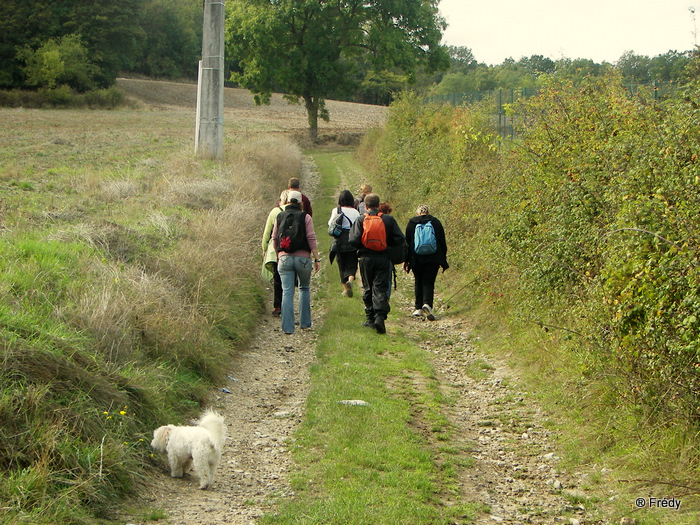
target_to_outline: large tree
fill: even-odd
[[[318,130],[318,118],[329,119],[324,100],[330,93],[341,94],[356,90],[357,76],[353,74],[354,55],[363,55],[370,60],[375,71],[401,71],[411,80],[420,65],[431,71],[449,68],[449,58],[445,47],[439,44],[446,24],[437,11],[438,0],[238,0],[227,4],[227,59],[232,63],[233,79],[253,93],[257,103],[269,103],[271,94],[276,91],[283,92],[290,102],[303,102],[307,111],[310,137],[315,140]]]

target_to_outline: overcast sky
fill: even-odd
[[[562,58],[587,58],[599,63],[606,61],[614,64],[627,50],[651,58],[669,51],[686,51],[694,48],[697,42],[697,25],[696,18],[700,18],[700,3],[696,4],[689,0],[504,0],[495,3],[483,0],[441,0],[438,9],[449,25],[444,35],[443,44],[468,47],[478,62],[493,65],[501,64],[506,58],[518,59],[539,54],[554,60]],[[691,13],[692,6],[696,14]]]

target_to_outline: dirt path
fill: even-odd
[[[583,488],[592,484],[588,473],[569,474],[560,467],[561,459],[554,443],[550,418],[520,385],[520,379],[506,363],[480,353],[470,342],[470,333],[462,319],[440,316],[440,309],[436,308],[438,319],[434,322],[408,317],[413,304],[404,298],[402,318],[398,320],[404,331],[432,356],[432,362],[443,391],[459,400],[453,407],[446,407],[448,418],[455,428],[456,446],[470,452],[474,466],[459,473],[463,501],[478,501],[490,509],[473,523],[480,524],[508,523],[567,524],[609,523],[599,519],[584,503],[590,496]],[[429,331],[433,338],[418,337],[417,331]]]
[[[255,523],[257,518],[271,509],[270,503],[277,498],[293,496],[286,476],[293,466],[287,446],[304,414],[304,406],[308,388],[308,370],[314,357],[315,347],[313,331],[297,331],[290,337],[281,332],[279,319],[267,314],[261,319],[253,341],[249,348],[239,354],[230,367],[227,391],[217,393],[214,407],[226,418],[229,434],[214,485],[210,490],[200,491],[194,476],[177,479],[170,478],[165,472],[159,475],[152,493],[144,498],[150,506],[165,510],[171,524],[234,525]]]
[[[435,336],[419,344],[430,354],[439,379],[444,389],[458,392],[459,402],[449,410],[449,418],[456,428],[457,441],[473,458],[474,466],[460,473],[464,500],[482,502],[491,510],[477,520],[477,524],[510,523],[598,523],[583,504],[571,502],[585,499],[586,475],[567,475],[559,466],[560,459],[547,429],[548,417],[518,384],[518,379],[506,365],[477,353],[469,342],[469,333],[459,319],[439,316],[435,322],[410,317],[411,302],[397,293],[394,299],[394,313],[388,324],[389,333],[400,325],[409,336],[419,340],[418,332],[429,331]],[[172,479],[164,471],[158,476],[152,492],[144,497],[148,505],[166,511],[170,524],[231,525],[252,524],[265,513],[273,510],[274,501],[294,496],[287,476],[294,467],[287,448],[302,418],[308,389],[308,373],[315,354],[315,332],[298,330],[290,337],[282,333],[279,320],[268,313],[262,317],[252,344],[231,365],[226,392],[217,392],[214,405],[227,419],[229,435],[214,486],[208,491],[198,491],[196,478]],[[319,311],[314,309],[314,320],[318,323]],[[472,371],[486,369],[476,377]]]
[[[470,333],[463,320],[441,315],[440,306],[436,305],[438,320],[434,322],[412,317],[412,280],[403,274],[399,279],[399,290],[392,296],[392,314],[387,325],[390,333],[399,327],[429,353],[442,388],[459,400],[446,414],[454,426],[457,445],[469,455],[474,466],[459,473],[463,501],[482,503],[488,510],[477,519],[476,524],[510,523],[569,524],[609,523],[595,518],[582,502],[586,500],[585,486],[591,484],[586,474],[569,475],[560,468],[560,459],[547,426],[549,417],[519,385],[519,379],[505,363],[480,354],[470,342]],[[158,474],[150,493],[141,495],[147,507],[162,509],[168,516],[168,524],[229,525],[254,524],[265,513],[272,512],[276,501],[294,496],[288,474],[294,467],[288,448],[302,419],[309,386],[309,369],[315,357],[315,330],[298,330],[291,337],[282,333],[279,319],[270,315],[269,311],[262,316],[251,344],[235,358],[228,372],[229,382],[214,397],[213,406],[225,416],[230,431],[214,486],[206,491],[197,490],[197,478],[172,479],[165,470]],[[315,188],[317,173],[308,166],[304,188]],[[322,320],[322,306],[312,299],[313,318],[317,327]],[[433,334],[429,339],[419,334],[427,332]],[[307,192],[313,199],[313,190]]]

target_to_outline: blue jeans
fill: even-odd
[[[278,262],[278,271],[282,284],[282,295],[281,316],[282,330],[289,335],[294,332],[295,319],[294,306],[294,293],[295,275],[299,280],[299,324],[301,328],[311,327],[310,284],[312,269],[312,262],[311,258],[286,255],[280,255]]]

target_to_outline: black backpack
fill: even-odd
[[[303,249],[310,250],[306,236],[306,224],[305,220],[306,212],[296,209],[288,209],[279,213],[277,217],[277,226],[278,230],[277,243],[278,251],[290,253]]]
[[[397,274],[396,270],[395,265],[401,264],[407,261],[408,257],[408,246],[405,242],[400,245],[396,246],[389,246],[388,249],[389,254],[392,265],[392,273],[393,277],[394,289],[395,291],[397,288]]]
[[[394,265],[401,264],[407,261],[408,251],[408,246],[405,242],[400,245],[396,246],[389,246],[388,251],[390,256],[391,262]]]

